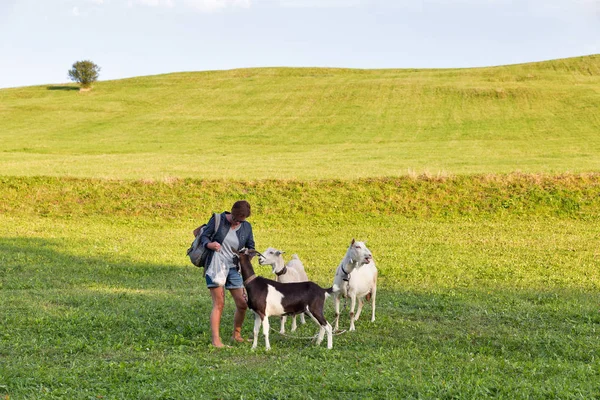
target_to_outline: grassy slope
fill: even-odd
[[[43,86],[0,90],[0,166],[3,175],[39,175],[126,178],[153,178],[178,177],[244,179],[289,178],[299,179],[397,176],[413,172],[476,173],[598,171],[600,164],[600,55],[546,62],[489,68],[436,70],[370,70],[271,68],[172,74],[97,83],[92,93],[80,93],[68,87]]]

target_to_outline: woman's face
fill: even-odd
[[[243,217],[235,216],[232,214],[231,215],[231,223],[232,227],[236,227],[242,223],[247,218]]]

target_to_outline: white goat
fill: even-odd
[[[363,299],[366,295],[368,301],[370,297],[372,304],[372,313],[371,322],[375,322],[375,306],[377,283],[377,270],[371,252],[366,246],[364,242],[356,241],[353,239],[344,257],[337,268],[336,273],[334,277],[333,290],[335,309],[335,317],[334,330],[338,331],[339,323],[339,317],[340,295],[344,297],[350,297],[351,301],[350,312],[350,331],[355,331],[355,321],[359,318],[364,304]],[[356,301],[358,298],[358,308],[355,316],[354,312]]]
[[[272,271],[276,276],[275,280],[282,283],[301,282],[307,281],[309,280],[302,263],[297,255],[293,254],[291,259],[286,265],[283,257],[284,251],[269,247],[259,257],[259,265],[272,265]],[[281,319],[280,333],[284,335],[285,331],[286,316],[282,316]],[[292,323],[291,332],[295,331],[297,329],[296,318],[296,314],[292,318]],[[305,325],[305,319],[304,314],[300,314],[301,323]]]

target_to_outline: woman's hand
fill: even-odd
[[[221,246],[218,242],[214,241],[216,242],[212,242],[208,243],[206,247],[211,250],[219,252],[221,248]]]

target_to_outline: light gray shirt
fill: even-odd
[[[233,263],[234,254],[231,249],[233,248],[238,249],[239,245],[239,241],[236,232],[242,225],[238,225],[235,229],[229,229],[228,233],[223,241],[221,248],[221,253],[229,268],[234,268],[236,267]]]

